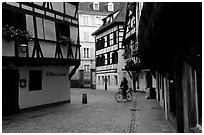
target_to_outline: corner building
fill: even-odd
[[[2,42],[2,112],[3,116],[15,113],[28,108],[33,108],[50,104],[65,102],[70,102],[70,80],[73,75],[80,64],[79,28],[78,21],[78,3],[58,2],[4,2],[2,5],[2,27],[3,31]],[[27,36],[18,31],[27,31],[30,35],[32,40],[30,41],[26,40]],[[63,37],[72,42],[61,42]],[[12,34],[14,31],[18,35],[16,39]],[[71,66],[75,68],[70,69]],[[11,36],[11,39],[7,38]]]
[[[122,41],[123,37],[125,16],[126,10],[125,11],[126,5],[124,2],[122,7],[118,10],[110,14],[105,18],[103,20],[103,25],[96,31],[91,35],[95,35],[96,45],[96,89],[105,90],[117,90],[119,87],[123,77],[125,77],[129,80],[131,80],[130,79],[127,72],[125,71],[123,55],[124,51],[124,47],[122,45]],[[129,86],[130,88],[131,86],[131,81],[129,81]]]

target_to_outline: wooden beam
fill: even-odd
[[[71,16],[57,11],[46,8],[43,7],[38,5],[26,2],[19,2],[27,6],[33,7],[44,11],[52,13],[57,15],[62,16],[69,18],[73,20],[76,20],[77,22],[77,18],[75,18]]]
[[[72,69],[72,70],[69,75],[69,80],[71,80],[72,76],[73,76],[80,65],[81,64],[77,65]]]
[[[72,46],[70,45],[68,45],[67,55],[67,59],[74,59],[73,51],[72,50]]]
[[[48,65],[54,65],[58,66],[56,65],[72,66],[80,65],[80,59],[63,59],[49,58],[43,57],[45,58],[33,58],[29,57],[31,58],[21,57],[12,57],[2,56],[2,61],[3,65],[5,64],[9,65],[9,63],[21,63],[21,65],[25,65],[27,63],[29,65],[39,66],[43,65],[47,66]]]
[[[65,20],[60,20],[56,18],[57,17],[55,16],[59,14],[54,14],[53,12],[55,18],[41,14],[37,13],[33,11],[31,11],[17,7],[11,6],[7,4],[2,4],[2,8],[8,9],[14,11],[14,12],[18,12],[30,15],[37,17],[38,17],[50,20],[61,23],[65,23],[72,26],[77,27],[80,25],[70,22],[64,21]],[[64,17],[68,16],[65,14],[63,14],[61,13],[59,16]],[[73,16],[72,18],[68,17],[66,17],[71,19],[73,20],[74,20],[78,21],[79,20],[75,18],[73,19]],[[50,12],[46,10],[44,10],[46,9],[40,9],[46,12]],[[32,7],[33,9],[35,8],[33,7]]]

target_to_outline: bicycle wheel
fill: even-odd
[[[127,100],[130,101],[132,100],[132,93],[131,92],[127,92],[126,97]]]
[[[115,99],[117,102],[121,102],[123,100],[123,96],[122,93],[119,92],[115,94]]]

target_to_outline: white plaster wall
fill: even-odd
[[[152,75],[152,87],[156,88],[156,80]]]
[[[146,73],[145,72],[141,72],[139,76],[139,86],[140,90],[145,90],[147,85],[146,84]]]
[[[4,39],[2,39],[2,56],[15,56],[14,43],[14,41],[8,41]]]
[[[53,103],[57,102],[70,100],[70,82],[68,78],[69,69],[68,65],[67,67],[59,66],[49,66],[45,67],[21,67],[19,68],[20,76],[21,79],[26,79],[27,86],[24,88],[20,88],[19,86],[19,105],[20,109],[25,108],[41,105],[46,104]],[[29,91],[29,70],[42,70],[42,90],[36,91]],[[66,76],[47,76],[46,72],[59,73],[66,73]]]
[[[118,50],[118,71],[121,72],[123,68],[124,70],[125,68],[125,61],[122,55],[123,55],[124,51],[125,50],[122,49]]]

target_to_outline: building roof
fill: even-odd
[[[99,10],[93,10],[93,3],[95,2],[80,2],[78,7],[79,11],[79,13],[83,11],[87,11],[98,12],[106,12],[110,13],[113,11],[108,11],[108,6],[107,6],[109,2],[99,2]],[[124,4],[124,2],[112,2],[114,5],[114,11],[118,10],[122,8]]]
[[[102,32],[108,29],[115,24],[123,24],[125,22],[126,10],[127,3],[123,3],[123,7],[120,9],[110,14],[105,18],[103,19],[104,23],[100,28],[93,33],[91,34],[93,35],[97,35]],[[114,20],[110,21],[107,19],[110,18],[112,16],[113,18],[114,14],[118,14],[112,19]]]

